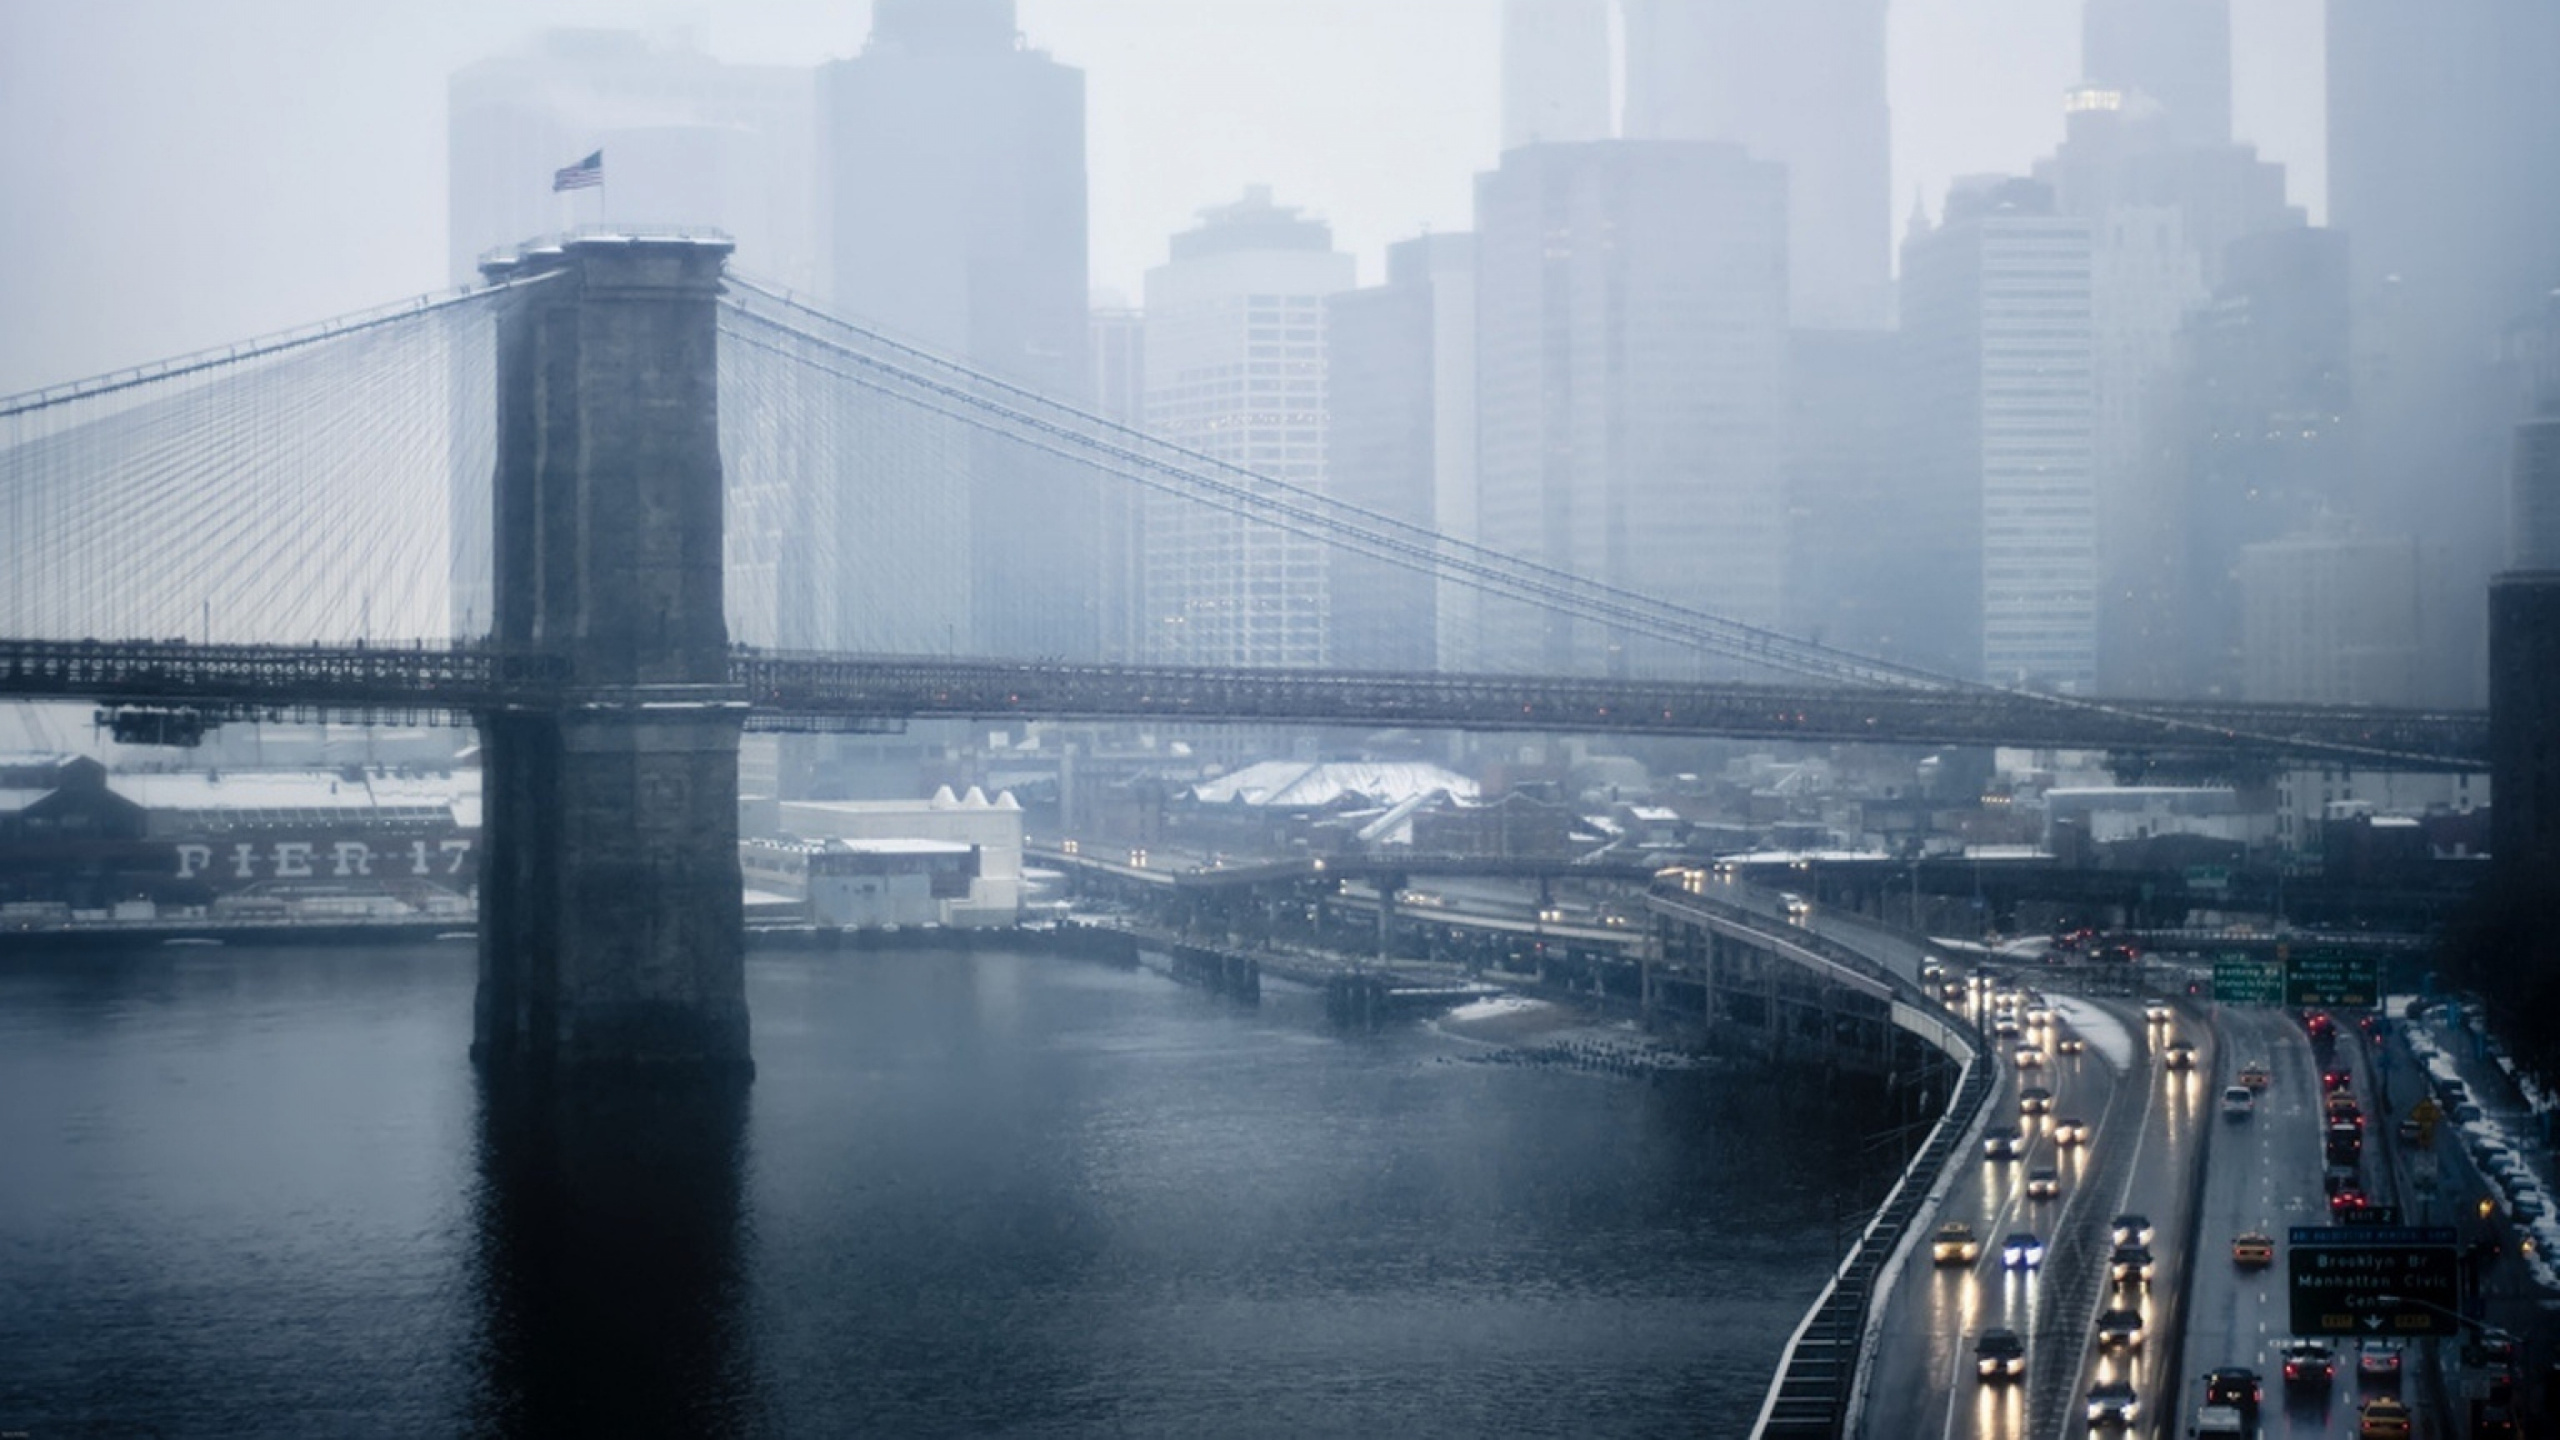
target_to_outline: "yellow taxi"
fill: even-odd
[[[2358,1430],[2360,1440],[2407,1440],[2413,1433],[2411,1415],[2407,1405],[2394,1397],[2376,1397],[2365,1402],[2361,1408]]]
[[[2272,1263],[2274,1256],[2274,1243],[2269,1235],[2258,1232],[2245,1232],[2235,1237],[2232,1243],[2232,1256],[2236,1265],[2246,1268],[2262,1267]]]
[[[1971,1226],[1961,1222],[1950,1222],[1941,1226],[1936,1233],[1933,1244],[1933,1262],[1940,1265],[1972,1263],[1979,1255],[1979,1243]]]

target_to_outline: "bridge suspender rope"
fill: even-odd
[[[2181,733],[2215,750],[2240,742],[2284,750],[2287,737],[2157,712],[2146,707],[1965,681],[1840,650],[1629,592],[1351,505],[1153,436],[844,320],[754,280],[731,276],[724,312],[869,372],[856,374],[729,325],[727,338],[806,369],[1141,486],[1478,590],[1696,648],[1706,653],[1837,682],[1976,696],[1991,706],[2031,705],[2154,729],[2169,743]],[[2343,745],[2329,753],[2380,768],[2440,762],[2384,745]],[[735,295],[740,289],[839,333],[833,337],[756,310]]]
[[[732,295],[723,304],[730,313],[887,378],[873,382],[731,329],[730,336],[807,368],[1138,484],[1422,572],[1453,578],[1480,590],[1692,645],[1724,657],[1838,681],[1939,690],[1994,690],[1908,666],[1864,657],[1626,591],[1370,511],[1170,442],[841,320],[755,282],[732,277],[730,284],[842,332],[839,339],[755,310]],[[868,353],[866,345],[900,358]]]

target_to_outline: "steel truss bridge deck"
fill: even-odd
[[[1511,675],[1416,675],[1316,670],[1259,670],[761,652],[740,647],[732,656],[729,686],[701,697],[746,705],[751,729],[886,729],[912,720],[1028,718],[1686,735],[1838,743],[2079,748],[2404,770],[2486,771],[2487,714],[2339,706],[2096,701],[1987,690],[1668,682]],[[194,711],[209,723],[286,714],[466,716],[582,703],[582,687],[563,661],[545,654],[483,646],[285,646],[0,639],[0,696]]]

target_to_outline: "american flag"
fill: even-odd
[[[553,187],[555,193],[582,188],[599,187],[603,184],[602,157],[600,149],[568,167],[561,168],[555,172]]]

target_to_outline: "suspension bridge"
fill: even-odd
[[[902,342],[728,271],[725,238],[675,231],[567,236],[490,262],[483,286],[0,401],[0,696],[99,702],[126,738],[184,743],[210,725],[263,716],[444,716],[480,726],[486,775],[480,1049],[533,1061],[746,1060],[734,807],[739,731],[877,728],[937,717],[1126,719],[1715,735],[1887,743],[2071,746],[2401,769],[2485,769],[2486,715],[2307,706],[2167,705],[2052,696],[1974,684],[1651,598],[1365,510]],[[1231,555],[1275,534],[1470,592],[1548,638],[1476,674],[1413,675],[1187,664],[1179,631],[1138,636],[1131,664],[1093,660],[1097,520],[1134,498],[1207,516]],[[1600,654],[1675,655],[1666,678],[1530,673],[1517,657],[1551,653],[1557,626]],[[1010,638],[1038,659],[955,654],[963,624],[973,643]]]

